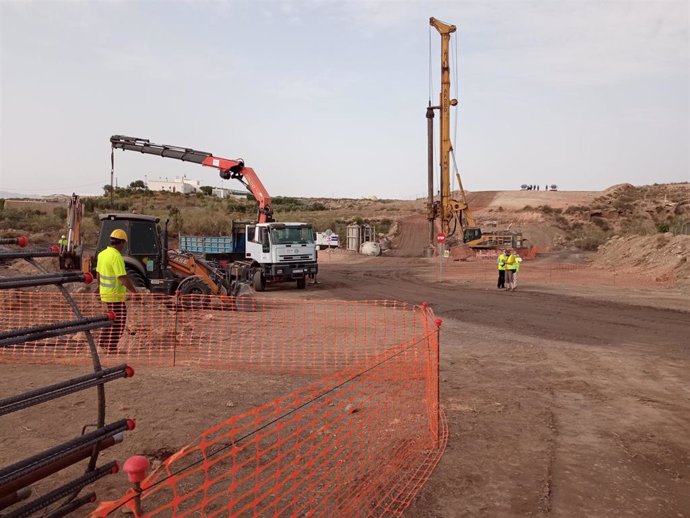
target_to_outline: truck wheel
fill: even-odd
[[[261,271],[262,270],[258,270],[254,273],[253,278],[253,286],[256,292],[261,292],[265,291],[265,279]]]
[[[138,271],[131,267],[125,267],[127,275],[131,281],[135,288],[146,287],[146,282],[144,277]]]
[[[300,289],[305,289],[306,285],[306,277],[302,277],[297,280],[297,288]]]

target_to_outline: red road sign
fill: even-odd
[[[438,243],[442,243],[445,242],[446,238],[446,235],[443,233],[441,232],[436,235],[436,240]]]

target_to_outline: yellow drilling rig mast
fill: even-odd
[[[510,231],[491,232],[483,234],[468,206],[460,175],[456,172],[458,183],[458,200],[451,198],[450,171],[450,160],[453,149],[450,136],[450,108],[458,104],[457,99],[450,99],[450,35],[456,31],[456,27],[431,17],[430,24],[441,34],[441,89],[439,102],[437,106],[428,105],[426,114],[428,133],[428,196],[429,244],[426,250],[427,255],[433,253],[436,229],[436,219],[440,224],[440,229],[447,239],[449,244],[463,243],[474,249],[492,249],[505,246],[518,247],[522,246],[522,236],[520,232]],[[434,140],[433,133],[434,110],[440,111],[440,199],[435,202],[433,180],[434,175],[433,144]]]

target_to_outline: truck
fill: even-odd
[[[321,233],[316,232],[316,237],[315,242],[317,247],[321,250],[337,248],[340,246],[338,234],[334,233],[329,229],[327,230]]]
[[[191,253],[206,260],[228,265],[232,271],[239,268],[250,269],[248,274],[236,272],[236,278],[249,277],[255,291],[264,291],[267,283],[277,283],[295,281],[298,288],[305,289],[307,277],[315,276],[318,270],[313,228],[310,224],[294,222],[275,222],[261,223],[233,222],[231,236],[195,236],[179,234],[179,247],[181,251]]]
[[[165,229],[165,240],[161,238],[163,231],[154,232],[152,227],[146,233],[146,239],[158,240],[167,252],[162,254],[159,262],[162,270],[153,275],[157,268],[156,262],[144,270],[138,269],[148,285],[159,283],[161,278],[178,277],[182,272],[166,272],[165,269],[175,266],[177,261],[193,265],[189,273],[210,287],[213,293],[217,292],[212,284],[218,285],[214,277],[217,271],[226,272],[226,290],[232,293],[243,283],[252,285],[256,291],[263,291],[268,283],[295,282],[298,288],[305,289],[307,276],[312,277],[318,273],[318,267],[312,226],[306,223],[283,223],[274,221],[270,196],[255,171],[246,165],[242,159],[228,159],[215,156],[209,152],[175,146],[154,144],[147,139],[114,134],[110,139],[112,150],[111,159],[114,167],[114,149],[132,151],[190,162],[218,169],[221,178],[238,180],[247,187],[258,203],[256,222],[231,222],[231,236],[191,236],[180,243],[180,250],[171,254],[167,246],[167,229]],[[128,220],[127,215],[119,215],[113,219],[123,225]],[[136,215],[128,215],[136,235],[137,221]],[[208,270],[206,277],[198,272],[200,267]],[[102,225],[101,240],[105,233]],[[199,290],[199,282],[194,282]],[[145,259],[150,260],[150,253]],[[131,266],[136,267],[136,260]]]

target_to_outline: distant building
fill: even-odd
[[[212,195],[221,198],[231,198],[229,197],[240,199],[246,199],[247,195],[246,191],[228,189],[224,188],[213,188]]]
[[[167,179],[150,180],[146,183],[149,190],[156,191],[178,192],[184,194],[200,192],[201,182],[197,180],[192,180],[185,177],[177,177],[171,181]]]

